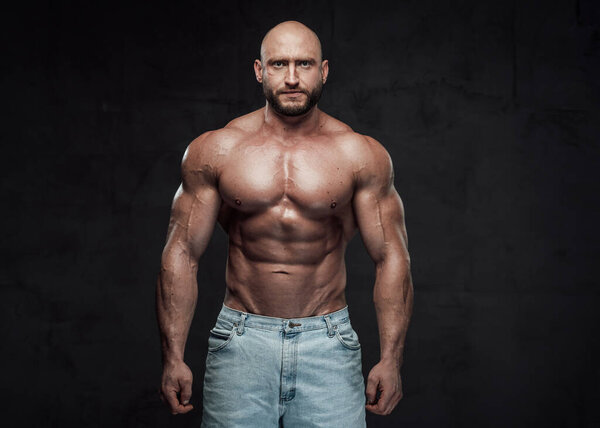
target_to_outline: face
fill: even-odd
[[[262,61],[256,60],[254,66],[257,80],[262,83],[265,96],[270,105],[277,113],[287,116],[298,116],[306,113],[318,103],[328,72],[328,65],[327,60],[321,62],[321,55],[320,46],[312,33],[297,31],[284,31],[267,37],[262,47]]]
[[[288,116],[296,116],[303,115],[316,105],[320,98],[322,90],[323,84],[321,80],[317,80],[315,84],[311,86],[306,84],[300,85],[300,79],[294,79],[299,83],[295,84],[288,83],[292,79],[284,79],[284,85],[273,85],[275,79],[268,77],[263,79],[263,92],[267,100],[274,110],[283,115]],[[307,69],[311,65],[307,65],[308,61],[299,61],[300,64],[296,64],[291,67],[282,61],[276,61],[272,67],[278,71],[282,71],[287,74],[293,75],[295,71],[285,70],[285,67],[291,68],[293,67]],[[303,74],[301,72],[296,74]]]

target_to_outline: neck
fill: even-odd
[[[295,116],[285,116],[275,111],[267,100],[267,102],[264,110],[264,118],[266,126],[276,133],[283,135],[304,135],[313,133],[319,126],[320,116],[320,111],[316,105],[303,115]]]

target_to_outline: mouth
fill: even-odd
[[[297,91],[282,91],[280,94],[290,97],[297,97],[304,94],[304,92],[299,90],[295,90]]]

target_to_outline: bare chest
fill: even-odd
[[[291,204],[308,215],[320,216],[333,214],[346,206],[352,198],[353,190],[353,174],[351,166],[335,148],[322,145],[286,147],[265,144],[263,145],[249,145],[240,149],[229,158],[221,172],[219,187],[223,200],[233,208],[245,212],[261,211],[282,204]]]

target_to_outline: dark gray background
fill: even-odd
[[[160,351],[154,312],[154,288],[173,195],[179,183],[179,162],[188,143],[204,131],[224,126],[230,119],[263,106],[264,100],[251,68],[263,33],[283,19],[298,19],[318,31],[332,70],[319,107],[361,132],[381,140],[394,160],[397,188],[405,204],[415,291],[415,305],[403,371],[405,397],[390,417],[368,416],[369,427],[600,427],[599,315],[600,293],[595,274],[599,251],[598,219],[600,115],[600,6],[592,0],[536,1],[415,1],[385,2],[291,1],[143,2],[36,2],[3,11],[2,122],[2,258],[1,283],[2,403],[5,426],[68,427],[109,427],[199,426],[201,390],[207,334],[222,301],[227,237],[218,229],[199,267],[200,297],[185,356],[195,375],[193,402],[198,409],[187,415],[172,418],[159,401]],[[348,250],[348,299],[354,324],[361,338],[365,374],[378,360],[378,340],[372,298],[373,266],[357,236]]]

